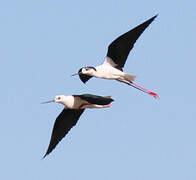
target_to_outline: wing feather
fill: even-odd
[[[153,17],[141,24],[124,34],[119,37],[112,42],[108,47],[108,49],[107,56],[111,58],[114,65],[115,63],[118,68],[123,68],[125,64],[126,60],[128,56],[136,41],[143,32],[151,23],[157,16],[157,15]]]
[[[51,152],[61,140],[70,130],[73,126],[75,126],[80,117],[84,110],[85,109],[80,110],[74,109],[63,109],[63,110],[56,119],[56,121],[55,121],[51,137],[48,149],[43,158]]]
[[[89,94],[84,94],[80,95],[74,95],[72,96],[80,97],[81,99],[86,101],[91,104],[103,105],[107,105],[111,103],[113,101],[115,101],[110,97],[112,96],[108,96],[106,97],[100,96]]]

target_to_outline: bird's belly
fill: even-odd
[[[113,80],[118,79],[118,78],[123,76],[124,73],[121,71],[115,68],[108,66],[110,67],[105,67],[98,69],[98,72],[96,77],[105,79],[109,79]]]

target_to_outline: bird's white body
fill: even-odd
[[[125,73],[109,65],[102,64],[100,65],[95,67],[97,71],[94,71],[94,76],[98,78],[108,79],[112,80],[116,80],[116,79],[124,77],[124,75]]]
[[[131,75],[127,74],[120,70],[114,67],[117,66],[111,59],[112,58],[106,57],[104,61],[101,65],[97,66],[96,65],[96,70],[98,71],[94,71],[94,76],[98,78],[108,79],[112,80],[116,80],[124,82],[130,81],[134,81],[135,77],[136,77],[135,75]]]
[[[85,68],[82,69],[82,73],[88,75],[98,78],[113,80],[116,80],[122,82],[128,83],[134,81],[134,80],[136,76],[125,73],[122,71],[114,67],[117,66],[109,57],[106,57],[104,61],[101,65],[96,66],[95,69],[91,68],[89,69],[88,67],[87,69]]]

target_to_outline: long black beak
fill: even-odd
[[[51,103],[52,102],[56,102],[53,100],[49,100],[51,101],[42,102],[41,104]]]
[[[72,74],[71,76],[75,76],[80,74],[78,73],[74,73],[76,74]]]
[[[82,74],[82,72],[78,72],[78,73],[73,74],[70,76],[74,76]]]

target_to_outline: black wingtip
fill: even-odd
[[[41,158],[42,160],[46,158],[45,157],[49,154],[51,153],[47,151],[43,157]]]
[[[153,17],[151,18],[155,19],[159,14],[160,13],[157,14]]]
[[[146,21],[152,23],[150,22],[154,21],[155,17],[156,19],[159,14],[157,14],[148,20]]]
[[[150,24],[153,20],[154,22],[154,19],[160,14],[157,14],[145,22],[144,23],[150,22],[148,23]]]
[[[54,145],[51,145],[51,142],[50,143],[48,148],[44,156],[41,158],[43,159],[53,151],[59,142],[57,144]],[[51,140],[50,140],[51,141]]]
[[[44,158],[48,155],[46,153],[41,159],[41,160],[46,159]]]
[[[47,150],[45,154],[42,158],[43,159],[53,151],[59,142],[54,145],[51,145],[51,141],[50,139],[50,143]]]

